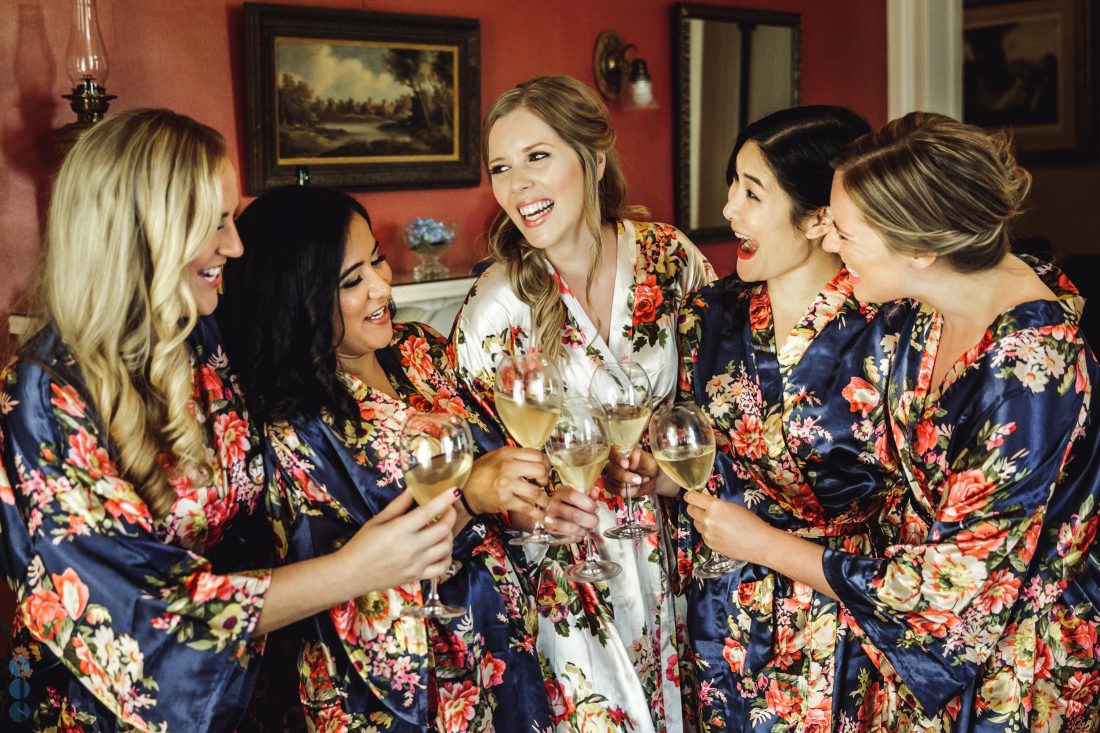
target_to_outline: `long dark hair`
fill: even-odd
[[[323,406],[329,409],[341,424],[356,424],[357,405],[337,378],[336,344],[343,338],[333,324],[339,308],[338,290],[347,237],[353,217],[360,216],[370,224],[369,214],[359,202],[342,192],[321,188],[292,186],[266,192],[250,204],[236,222],[244,248],[244,256],[227,263],[224,269],[225,292],[216,311],[228,356],[242,382],[242,388],[253,419],[260,425],[318,414]]]
[[[791,200],[792,222],[797,225],[808,213],[828,205],[833,175],[830,161],[847,145],[857,138],[871,131],[869,124],[858,114],[844,107],[828,105],[809,105],[781,110],[754,121],[741,131],[730,154],[726,172],[727,184],[731,184],[736,172],[736,156],[745,144],[751,140],[758,145],[766,162],[781,187]]]

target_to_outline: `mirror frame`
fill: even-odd
[[[674,105],[676,110],[674,158],[675,213],[676,226],[695,243],[732,241],[732,234],[728,227],[690,228],[691,170],[689,133],[691,128],[690,83],[691,53],[690,20],[711,20],[751,27],[759,25],[775,25],[791,27],[793,31],[791,68],[792,72],[792,107],[800,102],[800,68],[801,20],[799,13],[761,10],[680,2],[672,6],[673,58],[673,77],[675,81]],[[749,87],[746,76],[748,64],[741,64],[741,119],[738,125],[739,131],[753,120],[747,120]],[[752,47],[748,44],[742,44],[742,55],[748,53]],[[724,150],[719,153],[725,157],[730,151]]]

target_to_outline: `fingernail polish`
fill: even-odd
[[[453,491],[453,492],[456,497],[461,496],[463,492],[462,488],[456,487]]]

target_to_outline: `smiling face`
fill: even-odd
[[[825,252],[807,237],[805,232],[792,222],[792,201],[780,185],[764,158],[758,145],[750,140],[745,143],[736,156],[736,173],[729,189],[723,215],[729,221],[737,241],[737,274],[743,280],[750,282],[764,281],[780,278],[804,267],[813,265]]]
[[[222,203],[218,228],[208,246],[189,266],[189,283],[196,302],[198,314],[203,316],[213,314],[218,303],[218,290],[222,280],[222,267],[228,259],[240,257],[243,252],[243,247],[234,223],[234,214],[239,203],[239,193],[236,173],[231,163],[227,160],[222,164],[221,177]]]
[[[550,253],[555,249],[567,251],[575,244],[589,238],[584,219],[585,181],[583,167],[578,153],[546,123],[526,108],[518,108],[500,117],[490,131],[487,144],[488,168],[495,198],[530,245]],[[597,178],[602,177],[605,159],[601,152],[598,159]]]
[[[391,270],[384,257],[380,255],[378,244],[367,221],[357,214],[351,216],[339,281],[338,312],[334,314],[336,335],[343,333],[343,338],[336,345],[338,362],[348,362],[388,346],[392,339],[393,331],[389,308]]]
[[[839,254],[855,281],[854,294],[862,301],[875,303],[913,296],[906,284],[914,281],[913,259],[889,247],[878,232],[869,223],[851,199],[844,188],[842,171],[834,174],[830,198],[833,226],[823,241],[823,248],[827,251]]]

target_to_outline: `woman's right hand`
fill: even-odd
[[[603,473],[605,489],[610,493],[631,497],[648,496],[654,494],[669,497],[677,496],[680,488],[661,471],[652,453],[636,448],[627,456],[613,449],[612,457],[606,465]]]
[[[443,575],[451,564],[452,528],[457,516],[453,504],[462,493],[459,489],[440,494],[426,504],[408,511],[413,502],[412,494],[406,490],[360,528],[354,536],[337,552],[352,574],[359,589],[354,596]]]
[[[538,518],[546,508],[549,500],[545,488],[549,480],[549,469],[545,455],[539,450],[506,446],[491,451],[477,459],[465,487],[465,499],[471,509],[479,514],[498,514],[504,512],[516,512]]]
[[[595,498],[602,489],[595,487],[587,494],[581,492],[572,487],[563,485],[557,488],[550,500],[543,523],[549,532],[559,536],[573,538],[580,542],[588,531],[595,531],[598,525],[597,503]]]

